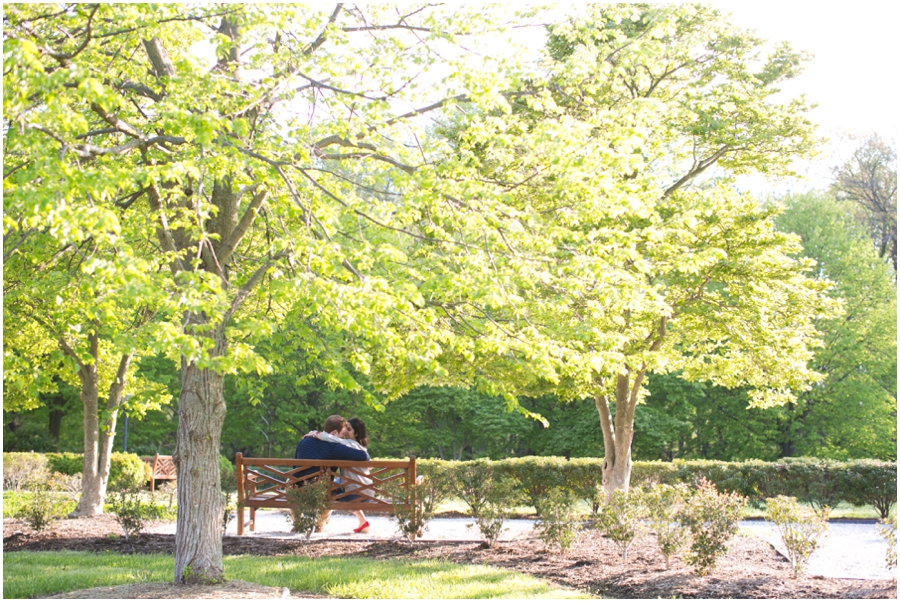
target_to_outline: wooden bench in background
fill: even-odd
[[[142,460],[149,465],[151,469],[150,486],[151,491],[155,491],[155,480],[177,480],[176,468],[172,456],[162,456],[157,453],[152,457],[141,457]]]
[[[353,461],[256,458],[244,458],[240,452],[235,455],[235,466],[237,479],[238,511],[237,534],[244,535],[244,508],[250,508],[250,530],[255,531],[255,517],[257,508],[289,509],[285,490],[301,485],[310,479],[325,476],[329,481],[329,510],[361,510],[367,513],[390,513],[394,510],[388,490],[400,487],[406,491],[407,502],[410,484],[416,483],[416,456],[401,460],[357,462]],[[356,489],[349,491],[342,490],[345,483],[335,483],[339,468],[345,475],[352,472],[372,480],[372,485],[361,485]],[[301,476],[297,474],[311,468],[317,468],[316,472]],[[348,502],[344,498],[357,495],[361,498]],[[369,468],[370,474],[366,475],[360,472],[360,468]]]

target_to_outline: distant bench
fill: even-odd
[[[141,460],[150,466],[150,487],[151,491],[155,491],[155,480],[177,480],[176,468],[172,456],[162,456],[157,453],[152,457],[141,457]]]
[[[362,462],[354,461],[285,459],[280,458],[244,458],[240,452],[235,455],[235,466],[237,481],[238,507],[237,535],[244,535],[244,508],[250,508],[250,531],[255,531],[256,510],[260,508],[289,509],[285,491],[292,487],[301,486],[311,479],[324,476],[328,478],[330,510],[364,511],[368,513],[390,513],[394,510],[388,488],[405,488],[407,504],[410,484],[416,483],[416,460],[414,455],[405,460],[375,461]],[[373,481],[369,486],[352,481],[349,482],[360,486],[350,491],[344,491],[348,473],[357,474]],[[338,468],[344,472],[343,483],[334,483]],[[301,476],[297,474],[311,468],[318,468],[316,472]],[[343,499],[349,496],[360,496],[352,502]],[[360,468],[370,468],[370,474],[361,473]]]

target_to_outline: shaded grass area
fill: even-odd
[[[503,598],[550,599],[591,598],[586,593],[558,588],[534,577],[483,565],[462,565],[432,560],[411,561],[358,558],[323,558],[238,556],[224,558],[227,578],[276,587],[287,587],[292,590],[307,591],[339,598],[416,599]],[[170,581],[173,577],[173,557],[165,555],[125,555],[62,551],[58,552],[12,552],[3,554],[3,598],[41,597],[61,592],[97,587],[151,582]]]

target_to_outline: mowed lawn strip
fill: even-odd
[[[462,565],[437,561],[374,560],[365,558],[329,558],[226,556],[225,561],[226,576],[231,579],[343,598],[416,599],[503,598],[552,599],[591,598],[585,593],[556,587],[534,577],[484,565]],[[3,598],[32,598],[88,588],[172,580],[174,559],[166,555],[127,555],[61,551],[57,552],[11,552],[3,554]]]

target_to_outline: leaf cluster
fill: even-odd
[[[303,487],[291,488],[285,493],[289,506],[293,531],[305,535],[308,542],[314,530],[321,525],[322,518],[329,505],[329,482],[325,479],[321,478],[313,482],[308,482]]]
[[[766,499],[767,516],[775,525],[787,550],[795,578],[805,571],[807,561],[809,557],[817,548],[821,537],[827,529],[827,518],[830,510],[827,506],[822,508],[817,512],[804,507],[800,506],[795,498],[784,496]]]
[[[727,552],[726,542],[737,532],[738,525],[745,502],[744,498],[734,493],[718,493],[713,483],[701,479],[695,492],[686,503],[682,516],[684,523],[691,534],[690,552],[685,558],[686,562],[695,567],[696,572],[701,575],[708,574],[715,566],[717,560]]]

